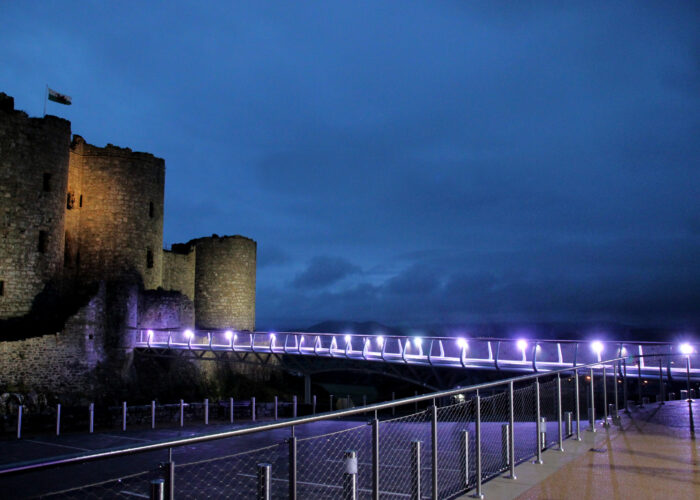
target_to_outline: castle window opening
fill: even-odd
[[[70,210],[74,208],[75,200],[75,196],[72,192],[68,192],[67,194],[67,198],[66,205],[67,210]]]
[[[154,217],[154,204],[151,200],[151,202],[149,202],[149,217],[152,218]]]
[[[48,237],[47,232],[43,230],[39,232],[38,247],[38,252],[43,253],[45,253],[47,249],[47,239]]]
[[[83,195],[81,194],[79,198],[79,207],[82,207],[83,205]]]
[[[0,296],[4,296],[4,281],[2,280],[0,280]]]
[[[147,266],[148,268],[152,268],[154,267],[154,263],[153,254],[152,250],[150,248],[148,249],[147,250]]]
[[[44,173],[43,176],[43,191],[46,192],[50,192],[51,190],[51,174],[49,173]]]

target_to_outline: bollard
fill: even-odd
[[[274,420],[277,421],[278,419],[278,396],[274,396]]]
[[[422,442],[419,440],[413,440],[411,443],[411,471],[410,475],[412,483],[411,494],[411,498],[415,500],[421,500],[421,446]]]
[[[343,500],[357,500],[357,477],[358,467],[356,451],[350,450],[345,452],[344,459],[344,465],[345,467],[343,479]]]
[[[295,395],[293,395],[292,402],[292,408],[293,418],[296,418],[297,416],[297,396]]]
[[[181,399],[180,402],[179,409],[180,423],[180,427],[183,427],[184,425],[184,400]]]
[[[232,398],[229,398],[229,405],[230,419],[230,423],[233,424],[234,422],[234,398],[230,397]]]
[[[684,389],[680,390],[680,400],[686,400],[689,398],[688,393],[689,395],[688,390]]]
[[[694,388],[691,388],[690,391],[690,399],[695,399],[696,395],[696,392]]]
[[[593,428],[594,426],[594,421],[593,410],[592,408],[588,408],[588,416],[589,428]]]
[[[57,405],[56,425],[56,436],[60,436],[60,430],[61,410],[61,405],[59,402]]]
[[[204,421],[205,425],[208,425],[209,421],[209,399],[205,397],[204,404]]]
[[[540,433],[539,436],[540,448],[541,450],[545,450],[547,445],[546,436],[546,417],[541,417],[540,420],[540,425],[539,429]]]
[[[312,400],[312,414],[315,415],[316,413],[316,405],[317,399],[316,395],[313,395]]]
[[[568,411],[564,413],[565,429],[566,436],[567,438],[573,435],[573,431],[572,412]]]
[[[501,424],[501,466],[504,468],[508,467],[510,463],[510,424]]]
[[[155,479],[150,481],[150,500],[164,500],[165,486],[165,481],[162,479]]]
[[[462,477],[463,481],[462,486],[465,488],[469,488],[469,432],[466,430],[462,430],[460,433],[460,445],[459,447],[461,454]]]
[[[126,431],[127,411],[127,404],[124,400],[124,402],[122,402],[122,431]]]
[[[17,439],[21,439],[22,423],[23,405],[19,405],[18,408],[17,432]]]
[[[94,403],[90,403],[89,408],[89,433],[93,433],[94,429]]]
[[[155,401],[151,401],[151,428],[154,429],[155,427],[155,417],[156,405]]]
[[[257,466],[257,500],[271,500],[271,464],[267,463],[259,463]]]
[[[257,421],[256,420],[256,399],[255,397],[251,397],[251,417],[253,422]]]
[[[609,411],[607,400],[607,389],[606,382],[607,378],[606,373],[606,367],[607,366],[603,365],[602,370],[603,394],[603,403],[604,417],[603,424],[605,428],[609,427],[608,414],[608,409]]]
[[[560,374],[557,374],[557,421],[558,443],[558,447],[559,451],[564,451],[563,446],[563,433],[562,410],[561,383],[561,379]],[[514,452],[511,454],[514,455]]]

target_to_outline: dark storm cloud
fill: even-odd
[[[312,289],[323,288],[336,283],[341,280],[349,276],[360,272],[359,268],[346,260],[341,258],[324,256],[320,256],[312,259],[305,270],[297,275],[292,282],[293,286],[304,289]]]
[[[100,146],[109,142],[165,156],[167,167],[165,238],[167,244],[210,233],[248,235],[258,242],[257,318],[260,325],[302,326],[330,318],[377,320],[408,324],[437,321],[587,319],[666,323],[699,322],[700,173],[700,10],[695,3],[583,2],[339,2],[211,6],[193,11],[187,4],[56,5],[12,3],[3,9],[8,20],[0,37],[0,85],[36,115],[40,94],[47,82],[75,98],[70,109],[50,109],[72,120],[74,130]]]

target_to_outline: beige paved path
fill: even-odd
[[[634,410],[630,418],[622,418],[622,428],[614,426],[607,430],[599,427],[597,433],[585,432],[583,442],[565,441],[564,452],[547,451],[544,456],[545,465],[522,464],[516,468],[517,480],[499,478],[484,484],[483,492],[487,500],[518,498],[522,500],[543,499],[551,500],[588,499],[594,500],[611,499],[700,499],[700,434],[698,440],[691,440],[689,426],[689,405],[683,401],[674,401],[663,405],[651,404],[640,410]],[[696,400],[692,406],[695,426],[700,433],[700,402]]]

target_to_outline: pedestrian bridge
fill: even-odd
[[[324,360],[347,360],[362,364],[402,365],[409,367],[445,368],[541,373],[576,367],[614,357],[629,357],[629,362],[622,366],[630,377],[660,377],[700,380],[700,345],[687,343],[614,341],[606,340],[565,340],[446,337],[431,337],[292,332],[235,332],[231,330],[163,330],[143,329],[136,332],[134,348],[154,355],[203,357],[209,352],[219,359],[247,360],[249,355],[253,354],[253,362],[266,362],[260,355],[271,355],[280,359],[304,359],[305,365],[299,365],[302,372],[308,372],[310,364]]]

